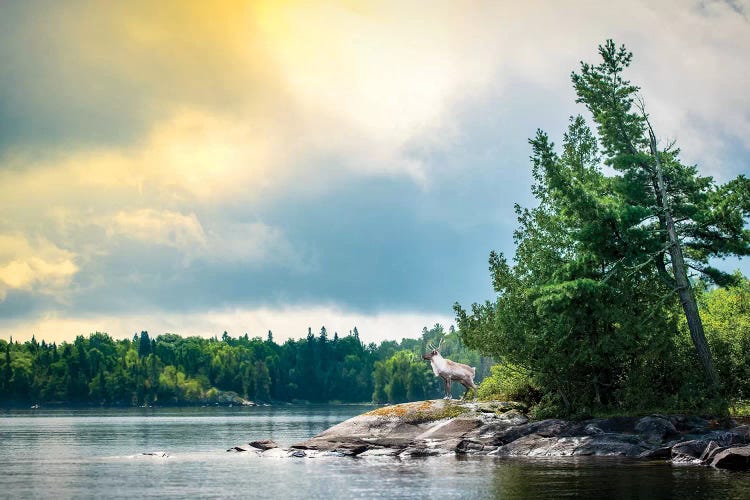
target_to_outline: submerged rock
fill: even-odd
[[[278,444],[272,440],[261,440],[257,441],[253,441],[248,443],[250,447],[262,450],[264,451],[269,449],[278,448]]]
[[[240,445],[234,446],[226,451],[228,452],[265,451],[270,449],[279,448],[278,444],[271,440],[261,440],[257,441],[253,441],[249,443]]]
[[[227,449],[227,452],[244,452],[248,451],[249,448],[244,445],[237,445]]]

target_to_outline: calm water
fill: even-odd
[[[721,472],[709,468],[610,460],[521,460],[482,458],[460,459],[453,457],[401,460],[393,458],[372,458],[260,459],[248,453],[226,453],[227,448],[250,440],[272,438],[283,446],[304,439],[369,408],[365,406],[325,406],[244,408],[31,410],[0,413],[0,498],[162,497],[341,498],[644,498],[750,498],[750,474]],[[141,452],[167,451],[169,458],[142,456]]]

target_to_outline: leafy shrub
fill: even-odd
[[[478,398],[482,400],[492,400],[515,401],[521,402],[529,406],[531,406],[539,402],[541,394],[526,370],[510,364],[498,364],[491,367],[491,375],[483,380],[479,387],[478,394]]]

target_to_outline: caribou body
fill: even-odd
[[[476,399],[477,391],[477,387],[473,381],[476,369],[470,366],[452,361],[442,357],[439,351],[442,341],[438,347],[430,345],[431,351],[423,355],[423,359],[430,361],[433,373],[444,381],[445,387],[445,394],[444,399],[451,399],[451,385],[452,381],[458,381],[467,389],[462,398],[465,399],[471,389],[474,391],[474,396]]]

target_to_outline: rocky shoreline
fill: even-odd
[[[500,457],[626,457],[645,460],[668,460],[675,463],[708,465],[719,468],[750,471],[750,425],[723,425],[717,421],[693,416],[671,415],[653,415],[642,417],[617,417],[576,422],[557,419],[533,421],[525,414],[523,405],[510,402],[470,402],[431,400],[383,407],[345,421],[314,437],[286,448],[281,448],[271,441],[258,441],[233,447],[227,451],[255,453],[265,458],[339,456],[361,457],[386,456],[404,458],[452,455],[470,455]]]

